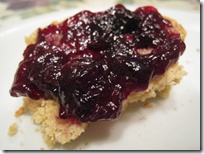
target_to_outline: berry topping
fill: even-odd
[[[164,74],[166,69],[173,63],[175,63],[185,50],[185,45],[178,32],[174,30],[170,22],[162,17],[154,7],[141,7],[134,11],[127,10],[123,5],[117,5],[103,12],[93,13],[89,11],[82,11],[59,24],[55,25],[50,25],[43,29],[39,28],[36,43],[28,46],[23,53],[24,59],[20,62],[19,67],[15,75],[14,81],[10,93],[13,96],[26,96],[32,99],[37,100],[41,98],[46,99],[56,99],[59,103],[60,107],[59,112],[59,117],[64,119],[75,116],[80,122],[93,122],[103,120],[112,120],[117,119],[120,115],[122,107],[122,102],[132,93],[146,90],[150,80],[158,77]]]

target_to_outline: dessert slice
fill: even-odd
[[[10,94],[15,97],[24,96],[24,107],[29,109],[33,115],[32,118],[36,123],[42,123],[42,131],[44,139],[50,149],[57,142],[64,144],[78,137],[85,129],[88,123],[104,120],[117,120],[129,102],[143,101],[148,98],[154,97],[158,94],[164,97],[167,97],[172,86],[178,83],[186,73],[178,63],[178,59],[183,53],[185,49],[184,41],[186,33],[182,26],[174,20],[167,17],[163,17],[154,7],[141,7],[133,11],[127,10],[123,5],[117,5],[103,12],[93,13],[89,11],[83,11],[69,18],[62,22],[55,22],[44,28],[40,28],[34,32],[26,39],[27,47],[24,52],[24,58],[20,63],[14,79]]]

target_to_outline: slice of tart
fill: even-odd
[[[64,144],[78,137],[86,128],[88,123],[106,120],[112,121],[118,119],[126,107],[128,103],[146,100],[148,98],[154,97],[158,94],[163,97],[167,97],[172,86],[179,83],[182,78],[186,73],[181,65],[178,64],[178,60],[185,50],[184,40],[186,35],[184,28],[174,20],[167,17],[163,17],[153,6],[141,7],[133,11],[127,10],[123,5],[117,5],[103,12],[93,13],[89,11],[83,11],[61,22],[55,22],[44,28],[40,28],[26,38],[27,47],[24,52],[24,58],[20,63],[11,88],[10,93],[13,97],[24,96],[24,108],[28,109],[32,114],[32,119],[37,123],[42,124],[42,129],[43,137],[50,150],[56,142]]]

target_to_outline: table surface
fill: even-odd
[[[0,0],[0,27],[6,26],[13,23],[20,21],[24,19],[52,12],[57,11],[72,9],[79,8],[85,9],[87,7],[99,7],[99,6],[103,7],[105,6],[110,7],[115,5],[119,3],[125,5],[135,5],[139,6],[150,5],[157,7],[168,8],[180,9],[189,10],[193,10],[200,11],[200,1],[198,0],[144,0],[102,0],[104,1],[98,0],[59,0],[42,0],[38,1],[32,0]]]

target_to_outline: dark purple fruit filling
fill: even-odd
[[[59,117],[63,119],[75,116],[80,122],[93,122],[101,120],[110,120],[117,119],[121,112],[123,100],[127,98],[132,93],[146,90],[150,80],[163,75],[165,71],[171,64],[176,62],[185,49],[185,44],[181,39],[179,33],[171,31],[172,27],[171,23],[163,18],[154,7],[141,7],[132,12],[128,10],[122,5],[117,5],[103,12],[93,13],[89,11],[83,11],[57,25],[50,25],[44,29],[38,29],[38,35],[36,43],[28,46],[24,52],[24,60],[20,62],[10,93],[13,96],[26,96],[32,99],[37,100],[41,98],[46,99],[57,99],[60,105]],[[144,50],[149,50],[150,52],[146,54],[140,54]]]

